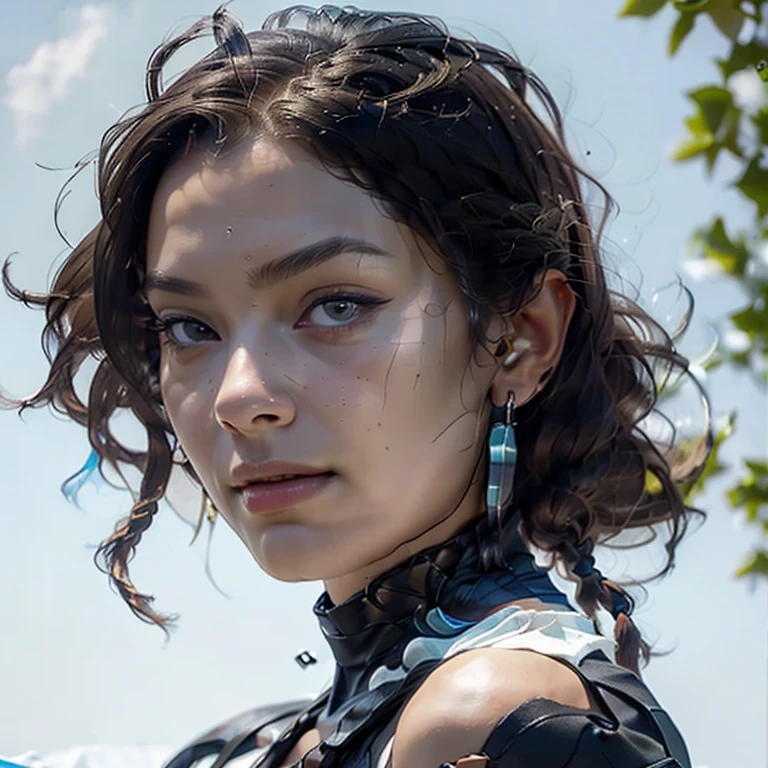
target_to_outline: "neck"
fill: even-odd
[[[324,580],[324,586],[329,598],[334,604],[339,605],[366,588],[371,581],[392,568],[406,561],[419,552],[442,543],[453,537],[467,525],[469,521],[483,514],[479,493],[481,489],[475,484],[451,515],[415,538],[402,544],[389,554],[368,564],[362,568],[348,574]]]
[[[325,704],[325,715],[335,723],[346,721],[357,727],[360,713],[396,692],[417,659],[455,641],[459,635],[500,608],[522,600],[537,599],[544,603],[568,606],[567,598],[550,581],[547,569],[539,567],[521,537],[519,513],[515,511],[507,520],[497,541],[502,563],[482,557],[483,550],[494,534],[483,514],[476,520],[470,519],[463,530],[418,552],[372,579],[367,588],[335,603],[326,591],[317,600],[313,609],[336,662],[334,681]],[[338,732],[341,739],[345,728]]]

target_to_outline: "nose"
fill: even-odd
[[[229,432],[245,434],[260,430],[267,426],[284,426],[290,424],[295,418],[295,402],[283,386],[275,386],[273,375],[269,384],[263,371],[259,371],[251,354],[245,347],[239,347],[231,356],[214,403],[215,417],[221,427]]]

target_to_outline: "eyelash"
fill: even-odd
[[[351,293],[347,291],[340,291],[326,294],[315,301],[307,308],[302,317],[306,316],[319,306],[341,302],[349,302],[357,305],[357,310],[353,319],[343,325],[327,326],[315,326],[321,329],[321,333],[335,334],[347,332],[357,327],[361,322],[365,321],[374,308],[387,303],[391,300],[374,298],[369,295]],[[197,346],[197,343],[183,343],[174,338],[173,333],[174,326],[184,323],[190,323],[207,329],[218,338],[218,334],[205,323],[192,317],[181,315],[162,318],[154,317],[150,326],[150,330],[164,334],[163,344],[176,349],[182,349]],[[306,327],[300,317],[297,327]]]

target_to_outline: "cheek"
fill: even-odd
[[[362,442],[358,462],[364,457],[376,467],[374,483],[381,492],[405,485],[414,486],[414,467],[425,484],[430,484],[461,456],[471,466],[475,452],[471,450],[477,439],[480,407],[490,382],[487,372],[473,364],[467,317],[458,301],[450,302],[432,292],[426,292],[403,313],[403,320],[388,338],[371,343],[368,360],[354,368],[358,375],[347,398],[349,417]]]
[[[188,383],[179,381],[168,372],[167,366],[162,366],[161,371],[161,395],[170,423],[184,450],[201,479],[210,475],[210,469],[205,469],[210,463],[211,439],[208,427],[212,420],[213,391],[211,387],[191,387]]]

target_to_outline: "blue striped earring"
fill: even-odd
[[[501,531],[502,510],[510,503],[513,490],[517,450],[514,429],[516,425],[514,416],[515,406],[514,393],[509,391],[506,406],[493,405],[492,418],[492,426],[489,439],[489,470],[486,497],[486,506],[489,524],[492,530]]]

